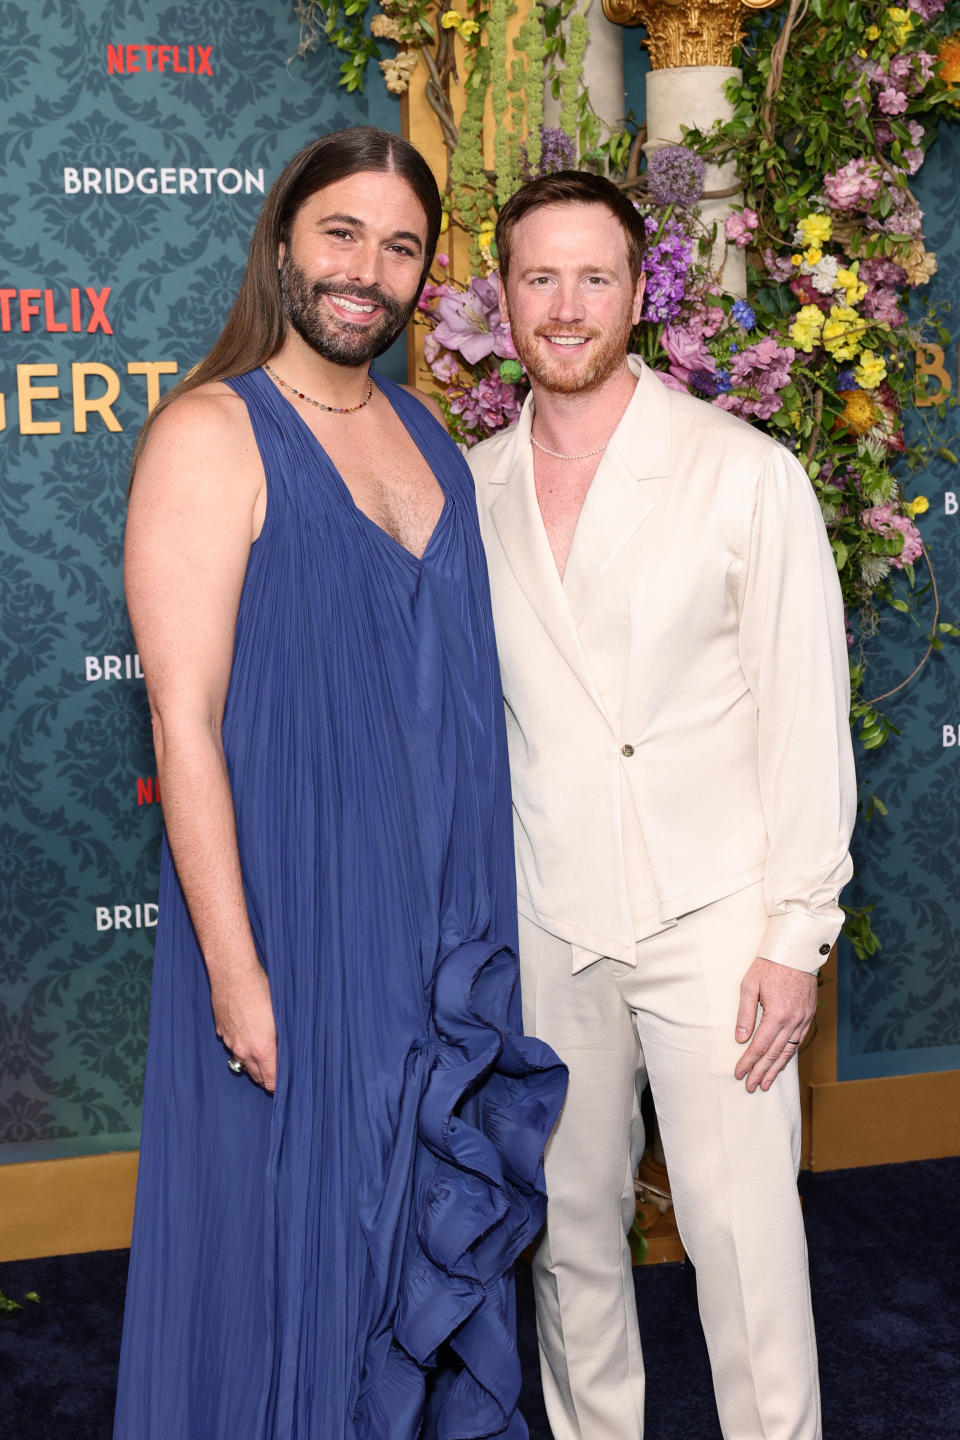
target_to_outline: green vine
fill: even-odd
[[[543,122],[544,60],[546,49],[543,24],[543,12],[538,0],[533,0],[530,12],[521,29],[515,46],[526,56],[524,95],[527,138],[526,143],[526,158],[530,173],[536,173],[541,161],[542,151],[541,127]]]
[[[508,66],[507,61],[507,20],[515,8],[511,0],[491,0],[488,29],[494,112],[498,122],[494,128],[494,181],[496,204],[500,208],[514,192],[519,182],[514,157],[511,151],[510,132],[503,122],[509,106]]]

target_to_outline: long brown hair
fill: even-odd
[[[294,217],[304,202],[321,189],[362,171],[397,174],[407,181],[422,206],[427,219],[427,238],[421,288],[427,277],[439,235],[442,216],[441,198],[432,172],[420,152],[402,137],[371,127],[355,127],[327,134],[303,148],[289,161],[269,191],[256,223],[240,288],[224,328],[206,357],[156,403],[139,432],[131,468],[131,485],[152,423],[172,401],[204,384],[225,379],[256,369],[280,349],[285,329],[277,260],[279,244],[288,242]]]

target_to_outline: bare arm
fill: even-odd
[[[251,544],[263,519],[265,480],[245,405],[225,387],[211,385],[180,399],[157,419],[137,471],[126,530],[125,579],[128,606],[147,683],[165,823],[173,857],[207,967],[217,1032],[256,1082],[272,1091],[276,1073],[276,1035],[268,981],[256,951],[244,897],[232,796],[222,744],[221,725],[230,676],[237,611]]]

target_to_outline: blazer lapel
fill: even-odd
[[[562,587],[574,625],[579,625],[607,571],[654,509],[654,501],[641,481],[668,475],[670,450],[670,408],[665,386],[633,355],[628,360],[631,369],[639,378],[636,390],[606,450],[587,495],[572,541]]]
[[[536,497],[530,441],[532,406],[528,397],[513,437],[490,480],[502,488],[489,509],[506,558],[520,586],[549,636],[580,683],[606,718],[604,706],[587,664],[548,541]]]

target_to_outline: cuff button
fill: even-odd
[[[831,948],[830,944],[824,943],[819,948],[819,953],[821,956],[825,956],[829,955]]]

